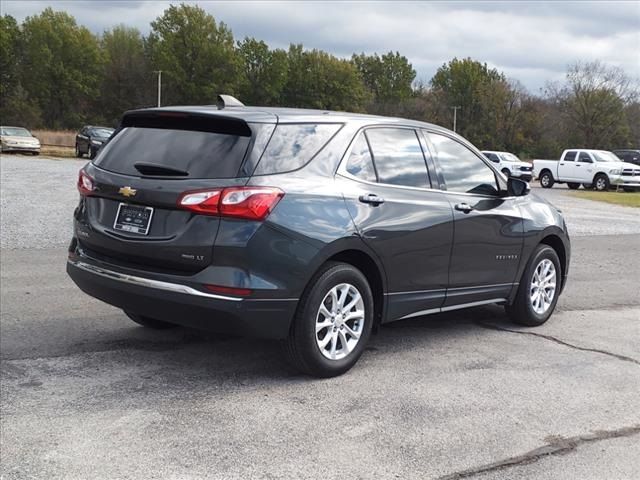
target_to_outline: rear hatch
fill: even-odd
[[[245,184],[274,127],[271,123],[247,122],[236,115],[200,114],[170,110],[135,111],[124,117],[118,132],[102,149],[93,163],[84,168],[79,180],[82,199],[76,214],[77,236],[81,246],[98,258],[128,266],[178,274],[191,274],[211,264],[213,248],[220,221],[217,215],[200,214],[180,208],[178,204],[186,192],[241,186]]]

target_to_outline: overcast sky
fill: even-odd
[[[512,2],[426,2],[378,1],[342,2],[336,1],[314,2],[275,1],[229,2],[200,1],[195,2],[216,18],[230,26],[236,39],[251,36],[263,40],[273,47],[286,47],[291,43],[302,43],[305,47],[322,49],[339,56],[350,57],[353,52],[381,53],[393,50],[407,56],[418,73],[417,79],[427,82],[438,67],[454,57],[471,57],[504,71],[509,77],[519,80],[535,94],[549,80],[562,79],[566,66],[574,61],[598,59],[624,68],[628,74],[640,78],[640,1]],[[1,0],[2,13],[14,15],[20,22],[27,16],[38,13],[48,6],[71,13],[79,23],[98,33],[118,23],[134,26],[147,33],[153,20],[172,2],[156,1],[25,1]]]

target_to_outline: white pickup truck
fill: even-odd
[[[531,164],[522,161],[515,155],[509,152],[495,151],[481,151],[485,156],[497,166],[506,177],[515,177],[528,182],[532,180],[532,168]]]
[[[640,189],[640,166],[624,162],[611,152],[600,150],[576,149],[569,149],[564,151],[559,161],[553,160],[533,160],[533,175],[539,179],[542,188],[550,188],[556,183],[566,183],[570,189],[577,189],[582,185],[586,188],[593,188],[599,191],[606,191],[612,186],[620,186],[626,191],[634,191]]]

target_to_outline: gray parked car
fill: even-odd
[[[319,376],[336,376],[350,369],[362,354],[372,331],[383,323],[492,303],[504,305],[514,321],[531,327],[547,321],[567,280],[571,245],[560,210],[531,193],[526,182],[513,178],[507,180],[473,145],[451,131],[435,125],[403,119],[300,109],[202,106],[150,109],[127,112],[112,139],[79,174],[80,200],[74,215],[74,232],[66,270],[78,286],[88,294],[122,309],[134,322],[156,329],[178,325],[282,340],[287,357],[300,371]]]

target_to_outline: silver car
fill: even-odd
[[[28,152],[34,155],[38,155],[40,152],[40,141],[32,135],[30,131],[22,127],[2,126],[0,128],[0,152],[17,151]]]

